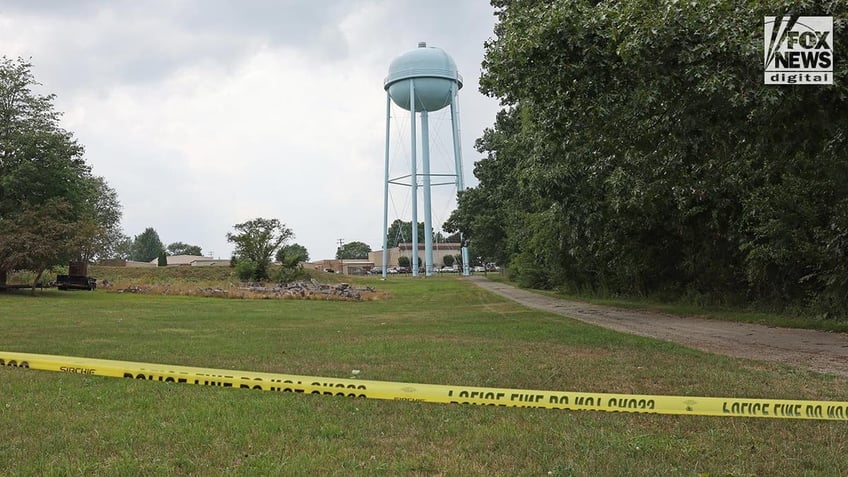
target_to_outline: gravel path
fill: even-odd
[[[490,281],[481,276],[473,276],[468,279],[482,288],[529,307],[554,313],[618,331],[655,338],[681,344],[701,350],[736,357],[778,362],[810,369],[819,372],[848,377],[848,334],[811,330],[778,328],[755,324],[739,323],[684,316],[676,316],[653,312],[625,310],[549,297],[521,289],[502,283]]]

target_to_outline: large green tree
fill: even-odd
[[[129,237],[123,234],[119,237],[118,237],[112,251],[111,257],[104,257],[107,258],[111,258],[128,260],[132,260],[132,254],[133,240]]]
[[[387,231],[387,248],[397,247],[398,244],[403,243],[410,243],[412,240],[412,222],[399,219],[395,219],[390,225]],[[423,241],[424,237],[424,222],[418,222],[418,234],[419,240]]]
[[[182,242],[175,242],[170,244],[166,248],[166,252],[170,255],[189,255],[202,256],[202,249],[200,246],[187,244]]]
[[[517,160],[530,146],[521,134],[519,107],[499,112],[496,118],[495,128],[486,130],[476,144],[477,151],[489,155],[475,163],[474,174],[480,181],[481,187],[468,189],[459,194],[457,207],[443,226],[444,230],[450,233],[462,230],[463,236],[474,250],[473,256],[482,256],[486,262],[506,263],[512,253],[518,250],[517,244],[509,243],[507,231],[512,223],[520,223],[520,214],[530,206],[522,202],[528,194],[522,192],[516,172]]]
[[[353,241],[352,242],[346,243],[337,249],[336,258],[339,259],[366,259],[371,251],[371,247],[363,242]]]
[[[275,256],[276,261],[280,263],[285,268],[295,268],[298,264],[309,261],[309,254],[307,249],[299,244],[295,243],[293,244],[284,245],[280,247]]]
[[[304,277],[305,273],[303,270],[303,263],[309,261],[309,255],[307,249],[299,243],[282,245],[276,253],[275,258],[280,265],[280,271],[276,278],[281,282],[288,282],[295,279]]]
[[[90,177],[85,180],[88,191],[84,198],[81,220],[77,229],[78,245],[75,258],[79,261],[88,262],[101,259],[115,257],[118,249],[126,238],[121,228],[122,208],[115,190],[114,191],[102,177]]]
[[[400,243],[411,243],[412,239],[412,222],[399,219],[395,219],[389,226],[387,233],[387,248],[397,247]],[[418,239],[423,244],[425,237],[424,222],[418,222]],[[434,241],[441,242],[451,241],[451,237],[445,237],[439,232],[435,232],[433,236]]]
[[[157,258],[165,251],[165,247],[159,236],[158,232],[152,227],[148,227],[140,234],[134,237],[133,241],[132,252],[133,260],[143,262],[149,262]]]
[[[0,59],[0,278],[8,271],[21,268],[33,269],[38,277],[47,268],[72,260],[88,260],[108,253],[114,238],[119,234],[120,208],[116,194],[103,179],[92,175],[83,157],[84,150],[71,133],[59,127],[60,114],[53,109],[54,95],[40,95],[34,91],[40,86],[32,74],[32,64],[22,59],[11,59],[4,56]]]
[[[73,214],[68,204],[60,200],[50,200],[41,207],[27,207],[10,219],[3,220],[4,233],[0,237],[0,248],[3,252],[5,259],[14,264],[13,268],[31,270],[35,272],[33,283],[33,293],[36,285],[40,280],[45,270],[52,266],[62,263],[66,263],[73,258],[72,248],[55,245],[59,243],[64,243],[73,236],[76,223],[68,218]]]
[[[848,308],[848,225],[848,143],[848,63],[835,61],[833,86],[768,86],[763,84],[763,17],[767,15],[834,15],[834,51],[844,48],[846,3],[825,1],[679,2],[673,0],[612,2],[494,0],[498,21],[493,38],[487,42],[480,85],[483,92],[500,99],[505,109],[477,145],[486,156],[475,169],[480,185],[462,194],[452,223],[491,257],[503,252],[512,272],[527,285],[601,289],[616,293],[674,292],[726,298],[731,295],[778,304],[812,304],[843,312]]]
[[[234,256],[235,262],[243,261],[252,262],[252,275],[257,280],[264,280],[269,277],[268,269],[272,259],[281,246],[289,239],[294,237],[293,232],[277,219],[257,218],[246,222],[234,225],[235,233],[227,233],[227,240],[235,245]]]

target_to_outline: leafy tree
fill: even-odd
[[[154,228],[148,227],[140,234],[134,237],[133,242],[133,252],[132,256],[134,261],[149,262],[157,258],[165,249],[163,244]]]
[[[122,215],[122,208],[115,190],[111,188],[102,177],[90,177],[86,179],[88,192],[84,197],[82,219],[77,229],[78,241],[76,256],[77,261],[87,262],[115,256],[115,248],[126,238],[120,226]]]
[[[410,243],[412,239],[412,223],[396,219],[391,223],[387,232],[387,248],[393,248],[402,243]],[[423,240],[424,234],[424,223],[420,222],[418,225],[418,237]]]
[[[498,112],[494,129],[487,129],[476,143],[477,150],[488,156],[475,163],[474,174],[480,181],[480,187],[467,189],[458,195],[458,205],[442,228],[448,232],[461,232],[464,238],[473,242],[475,253],[493,262],[506,263],[508,259],[519,247],[508,240],[507,229],[513,223],[517,231],[522,228],[522,212],[528,210],[533,201],[520,187],[516,172],[517,162],[531,147],[530,141],[520,135],[522,120],[519,107]]]
[[[186,244],[182,242],[175,242],[168,245],[166,249],[169,255],[187,255],[202,256],[202,250],[200,246]]]
[[[411,243],[412,239],[412,222],[408,222],[397,219],[389,226],[387,233],[387,248],[397,247],[400,243]],[[459,242],[458,235],[446,237],[441,232],[434,232],[433,237],[434,242]],[[420,243],[424,243],[425,239],[424,222],[418,222],[418,238]]]
[[[83,157],[84,148],[69,133],[58,126],[59,113],[53,109],[54,95],[38,95],[32,90],[39,85],[32,74],[32,64],[21,59],[13,60],[3,56],[0,60],[0,276],[5,276],[7,271],[19,268],[32,268],[39,277],[45,268],[75,259],[89,260],[107,254],[113,238],[119,233],[120,207],[116,195],[103,179],[92,175]]]
[[[299,244],[296,243],[282,246],[277,252],[275,256],[276,261],[282,264],[283,268],[294,268],[300,263],[309,261],[309,255],[307,249]]]
[[[401,243],[411,243],[412,239],[412,222],[408,222],[397,219],[391,223],[387,232],[387,248],[397,247]],[[418,238],[421,243],[423,243],[425,235],[423,222],[418,222]]]
[[[411,261],[410,257],[406,256],[399,256],[398,259],[398,266],[400,267],[409,268],[411,265]]]
[[[364,259],[368,258],[368,255],[371,250],[370,246],[362,242],[354,241],[345,244],[338,249],[336,255],[336,259]]]
[[[234,256],[236,261],[249,260],[255,263],[254,278],[258,280],[264,280],[268,278],[268,268],[275,254],[287,239],[294,237],[294,233],[277,219],[257,218],[234,226],[237,233],[227,233],[227,241],[235,244]]]
[[[461,243],[462,241],[462,234],[457,231],[452,233],[443,227],[444,230],[450,234],[442,240],[446,243]]]
[[[157,262],[159,267],[163,267],[168,265],[167,256],[166,252],[163,250],[159,252],[159,253]]]
[[[275,256],[276,260],[280,263],[280,270],[274,278],[279,282],[284,283],[306,276],[302,264],[310,259],[307,249],[303,246],[297,243],[289,245],[284,245],[278,250]]]
[[[114,258],[128,260],[132,260],[132,250],[133,240],[125,235],[121,234],[117,239],[115,244],[112,250],[112,257],[106,257],[109,258]]]
[[[64,201],[57,199],[46,202],[43,207],[26,207],[11,219],[3,221],[5,234],[0,235],[0,248],[3,252],[4,257],[19,268],[32,270],[35,274],[33,282],[33,293],[36,285],[40,280],[45,270],[59,263],[68,262],[71,258],[71,251],[66,247],[57,247],[56,242],[61,243],[73,234],[74,223],[67,218],[72,212],[71,207]]]

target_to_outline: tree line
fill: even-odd
[[[234,244],[234,250],[229,264],[235,268],[238,276],[243,279],[260,281],[272,278],[285,281],[298,275],[297,271],[301,269],[302,263],[310,260],[306,247],[296,243],[287,243],[294,235],[293,231],[278,219],[270,219],[259,217],[233,226],[235,232],[226,233],[227,241]],[[116,257],[134,261],[151,262],[158,259],[158,266],[167,266],[167,256],[185,255],[202,256],[202,250],[200,246],[177,242],[172,243],[165,247],[154,227],[148,227],[140,234],[131,239],[124,237],[119,245]],[[279,265],[278,270],[272,274],[271,268],[275,261]]]
[[[492,0],[496,15],[495,37],[486,42],[480,91],[501,101],[503,108],[475,146],[484,157],[473,169],[480,185],[462,192],[450,221],[469,238],[476,254],[506,265],[523,286],[618,295],[650,295],[710,302],[757,303],[781,309],[809,310],[829,316],[845,316],[848,302],[848,62],[835,61],[834,86],[763,85],[763,18],[767,15],[833,15],[833,51],[845,51],[847,4],[827,1],[699,2],[629,2]]]
[[[202,247],[181,242],[174,242],[165,247],[157,231],[152,227],[148,227],[140,234],[131,239],[123,235],[114,249],[113,258],[144,262],[150,262],[158,258],[161,263],[167,256],[186,255],[203,256]]]

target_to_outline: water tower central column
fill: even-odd
[[[418,259],[418,230],[417,225],[418,221],[417,206],[418,185],[417,162],[417,145],[416,122],[415,93],[415,80],[409,80],[409,95],[411,119],[411,195],[412,201],[411,205],[412,221],[412,255],[411,259],[412,271],[412,276],[418,276],[418,270],[419,266]]]

